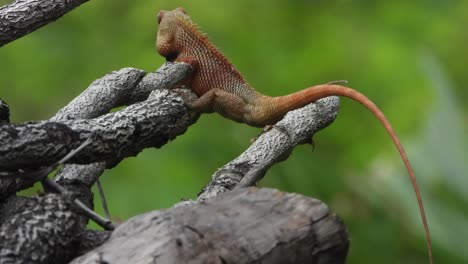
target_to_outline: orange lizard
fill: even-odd
[[[402,146],[391,125],[384,115],[372,101],[362,94],[350,88],[338,85],[328,84],[314,86],[285,96],[273,97],[264,95],[256,91],[242,76],[217,48],[209,41],[206,35],[199,30],[198,26],[194,24],[183,8],[178,8],[172,11],[160,11],[157,18],[159,26],[156,45],[158,52],[169,61],[176,62],[184,62],[190,64],[193,68],[193,74],[183,83],[199,96],[197,100],[190,102],[186,102],[188,108],[194,111],[209,113],[216,112],[227,118],[256,127],[261,127],[274,124],[283,118],[286,113],[292,110],[300,108],[319,99],[329,96],[342,96],[350,98],[360,103],[370,110],[382,124],[390,136],[399,152],[409,174],[417,199],[421,216],[425,231],[426,240],[430,263],[432,263],[432,253],[430,235],[421,196],[412,167]]]

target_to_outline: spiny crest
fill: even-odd
[[[184,14],[185,13],[178,12],[176,16],[179,22],[187,29],[191,31],[194,35],[198,37],[202,40],[205,41],[209,41],[207,35],[207,34],[201,31],[198,25],[193,22],[188,15]]]
[[[201,31],[198,25],[193,22],[187,14],[180,13],[176,16],[182,27],[189,31],[210,50],[214,55],[226,65],[228,65],[233,71],[240,79],[245,81],[242,75],[238,72],[224,55],[208,38],[207,34]]]

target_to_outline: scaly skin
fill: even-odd
[[[156,46],[159,53],[169,61],[190,63],[194,70],[192,76],[183,83],[192,89],[199,97],[195,102],[186,102],[188,107],[192,110],[205,113],[217,112],[227,118],[253,126],[260,127],[273,124],[282,119],[287,112],[302,107],[319,99],[329,96],[342,96],[350,98],[360,103],[372,112],[382,124],[390,136],[399,152],[409,174],[416,195],[425,232],[430,263],[433,263],[430,235],[421,196],[412,167],[402,146],[392,127],[384,115],[372,101],[362,94],[350,88],[338,85],[327,84],[310,87],[289,95],[274,97],[264,95],[256,91],[242,76],[224,56],[208,39],[191,20],[183,8],[178,8],[172,11],[161,11],[158,15],[159,27]]]

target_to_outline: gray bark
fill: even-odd
[[[97,128],[100,135],[106,137],[114,133],[120,133],[121,137],[114,137],[117,141],[122,138],[130,140],[133,149],[128,148],[127,152],[138,152],[137,144],[142,148],[146,145],[160,146],[180,133],[184,132],[188,126],[196,120],[197,114],[189,113],[178,95],[161,89],[172,87],[189,73],[190,67],[185,64],[168,64],[163,65],[156,73],[151,73],[143,78],[144,71],[129,68],[111,73],[96,81],[78,97],[60,111],[49,121],[12,125],[8,124],[8,106],[1,100],[2,121],[7,124],[0,127],[4,144],[0,144],[4,148],[0,160],[0,166],[9,168],[7,156],[18,155],[13,160],[31,160],[20,169],[36,164],[31,159],[45,160],[61,149],[74,149],[74,140],[82,141],[80,133],[88,133]],[[0,263],[62,263],[82,252],[89,250],[104,242],[109,233],[85,230],[85,221],[72,202],[76,198],[67,196],[48,195],[31,198],[22,198],[11,196],[20,188],[34,183],[28,179],[17,177],[1,177],[0,181],[1,193],[0,206],[1,242]],[[61,184],[80,194],[79,199],[92,207],[92,196],[90,188],[101,172],[85,170],[94,167],[78,166],[74,174],[61,179]],[[128,104],[137,100],[145,100],[153,90],[157,90],[146,101],[134,104],[120,111],[100,116],[115,107]],[[24,153],[15,153],[15,146],[20,149],[25,148]],[[121,150],[115,152],[112,159],[119,157],[115,153],[125,153]],[[123,130],[112,131],[120,127],[116,123],[121,123]],[[72,119],[79,118],[91,118],[99,115],[94,119]],[[0,176],[11,175],[0,172]],[[44,154],[35,157],[36,152]],[[110,144],[116,146],[120,145],[115,142]],[[62,221],[57,226],[55,221]],[[63,155],[59,154],[53,160]]]
[[[311,143],[311,139],[313,135],[333,122],[337,115],[339,108],[339,97],[327,97],[304,107],[290,112],[267,132],[260,135],[248,149],[238,157],[216,171],[212,177],[212,181],[206,186],[198,196],[198,200],[204,200],[234,188],[242,181],[246,182],[241,187],[254,185],[266,172],[270,167],[279,162],[286,160],[297,145],[305,143]]]
[[[188,64],[180,63],[177,64],[169,63],[164,64],[155,72],[150,73],[145,76],[143,71],[130,68],[123,69],[108,75],[94,82],[81,94],[66,106],[59,111],[52,119],[57,120],[80,119],[93,118],[108,112],[114,108],[146,100],[150,93],[155,90],[166,89],[171,89],[191,72],[191,68]],[[72,164],[68,164],[62,167],[55,176],[55,181],[59,183],[66,180],[75,180],[77,179],[91,187],[98,178],[104,171],[107,166],[105,162],[98,162],[84,165]],[[105,103],[108,101],[113,103]]]
[[[8,202],[2,205],[2,214],[6,212],[11,214],[7,215],[3,215],[2,224],[0,227],[0,263],[62,263],[67,261],[77,254],[74,249],[79,243],[78,234],[83,232],[84,228],[79,220],[78,213],[71,204],[71,199],[62,199],[65,198],[55,194],[48,194],[44,196],[25,198],[20,201],[14,201]],[[11,206],[11,203],[19,203],[14,206],[22,205],[19,207]],[[17,199],[15,196],[10,199]]]
[[[95,82],[48,121],[9,125],[9,107],[0,99],[0,263],[64,263],[87,251],[91,252],[72,262],[81,263],[195,263],[344,263],[349,245],[346,229],[339,219],[329,212],[328,208],[319,201],[298,195],[281,193],[277,191],[240,188],[232,192],[217,196],[236,187],[255,185],[272,165],[286,159],[296,145],[307,142],[315,133],[332,122],[337,114],[339,102],[334,96],[290,113],[271,130],[261,135],[249,149],[215,173],[212,180],[199,195],[198,202],[185,202],[167,210],[150,212],[133,218],[119,227],[105,243],[111,232],[86,230],[87,219],[73,202],[76,198],[92,207],[92,195],[90,188],[106,168],[116,165],[123,158],[136,154],[146,147],[159,147],[183,133],[199,116],[188,111],[178,94],[159,89],[172,88],[189,74],[191,69],[188,65],[166,63],[157,72],[148,74],[141,70],[126,68],[109,74]],[[35,30],[66,13],[88,0],[20,0],[0,8],[0,47]],[[70,191],[62,195],[49,193],[29,198],[12,196],[15,192],[40,180],[14,176],[19,173],[46,168],[80,145],[88,138],[92,138],[91,143],[67,162],[84,164],[65,164],[54,179]],[[111,114],[112,109],[121,106],[129,106]],[[185,98],[194,94],[184,91]]]
[[[178,133],[183,133],[189,125],[195,122],[197,115],[188,112],[176,93],[170,94],[163,88],[171,88],[190,73],[190,66],[182,63],[176,64],[166,63],[155,72],[143,76],[145,72],[137,69],[127,68],[109,74],[94,82],[81,94],[61,110],[49,121],[3,126],[0,130],[0,168],[7,169],[25,169],[53,163],[83,142],[92,134],[97,133],[101,136],[94,137],[95,143],[77,154],[73,162],[86,162],[99,160],[104,161],[85,165],[70,164],[62,167],[55,177],[57,181],[78,181],[91,187],[98,178],[107,167],[116,165],[119,159],[127,155],[135,155],[145,147],[153,146],[160,147],[169,140],[173,139]],[[0,179],[0,200],[17,191],[31,186],[35,181],[24,178],[10,178]],[[91,119],[81,119],[94,117],[108,112],[113,108],[132,103],[139,99],[145,100],[152,90],[161,90],[155,93],[155,98],[130,106],[120,111]],[[93,148],[98,145],[98,149]]]
[[[9,123],[10,122],[9,119],[10,116],[9,107],[7,103],[0,99],[0,125]]]
[[[186,128],[196,120],[196,115],[189,113],[183,102],[177,94],[166,91],[156,91],[146,101],[134,104],[120,111],[108,114],[92,119],[66,120],[59,123],[46,121],[35,123],[28,123],[17,125],[4,125],[0,131],[0,169],[11,170],[49,165],[55,162],[72,150],[85,142],[88,138],[92,139],[91,143],[67,162],[84,164],[92,162],[107,160],[119,160],[125,157],[134,156],[145,148],[152,147],[160,147],[177,136],[185,132]]]
[[[49,121],[59,121],[79,119],[88,119],[95,118],[110,112],[115,107],[126,105],[127,99],[144,76],[145,76],[146,72],[142,70],[131,68],[125,68],[112,72],[99,79],[96,80],[90,84],[88,88],[75,98],[68,104],[57,112]],[[146,99],[145,97],[142,101]]]
[[[162,65],[157,71],[147,74],[142,70],[131,68],[124,68],[110,73],[95,81],[83,92],[55,114],[51,119],[53,121],[58,121],[78,119],[88,119],[97,117],[110,112],[114,108],[128,105],[146,100],[151,92],[155,90],[166,89],[171,89],[191,72],[191,68],[188,64],[182,63],[171,63],[169,62]]]
[[[65,197],[55,194],[48,194],[31,197],[11,197],[6,201],[0,204],[0,263],[14,263],[18,264],[39,263],[66,263],[78,255],[86,252],[102,244],[109,236],[111,232],[103,231],[84,230],[86,227],[79,210],[73,205],[72,200],[76,197],[82,199],[86,197],[91,197],[89,188],[75,187],[75,194],[69,194]]]
[[[155,89],[154,84],[172,87],[189,73],[187,65],[181,64],[166,64],[156,73],[142,77],[143,73],[138,70],[128,68],[110,74],[95,82],[84,92],[63,109],[49,121],[4,126],[0,128],[0,141],[9,144],[0,144],[0,165],[6,168],[24,168],[28,166],[50,164],[81,143],[92,134],[96,135],[91,144],[73,158],[72,162],[89,162],[102,159],[107,161],[88,165],[72,165],[73,170],[65,170],[64,176],[60,178],[61,184],[67,185],[71,190],[76,190],[77,183],[84,188],[83,197],[89,201],[92,197],[89,192],[90,187],[106,167],[109,161],[131,155],[148,146],[160,146],[178,134],[182,133],[196,119],[196,115],[188,112],[178,94],[159,90],[154,91],[146,101],[134,104],[118,112],[106,114],[111,108],[145,98],[150,91]],[[179,218],[180,213],[187,210],[188,217],[200,210],[199,206],[206,204],[206,200],[235,187],[246,174],[263,174],[275,163],[286,159],[291,151],[297,144],[306,143],[313,134],[332,122],[336,116],[339,103],[336,97],[331,97],[290,113],[269,131],[261,135],[247,151],[215,173],[213,181],[206,187],[199,197],[204,203],[190,202],[180,204],[163,216],[173,219]],[[315,253],[310,254],[309,241],[295,236],[301,233],[291,233],[292,239],[285,241],[277,241],[274,247],[265,252],[263,247],[243,243],[241,238],[253,232],[248,226],[241,228],[230,221],[222,225],[226,218],[205,227],[207,234],[212,232],[213,239],[217,238],[218,225],[240,236],[231,238],[226,235],[225,240],[220,240],[220,245],[231,248],[227,241],[238,244],[239,250],[250,249],[258,253],[246,255],[254,258],[253,263],[264,261],[275,263],[289,263],[275,261],[278,255],[288,252],[290,259],[312,263],[343,263],[348,245],[344,229],[334,224],[325,233],[339,231],[341,240],[332,240],[342,245],[328,248],[329,240],[316,240],[314,245],[324,246],[326,250],[313,249]],[[69,225],[59,232],[44,228],[55,236],[52,240],[53,246],[35,248],[35,255],[40,256],[37,263],[61,263],[55,254],[60,250],[62,260],[104,242],[108,233],[91,233],[95,236],[85,236],[84,223],[72,207],[64,207],[63,212],[70,217],[75,225]],[[261,222],[296,220],[278,218],[275,214],[258,219],[254,211],[258,207],[257,202],[265,199],[249,196],[253,201],[245,200],[241,203],[250,203],[253,208],[247,209],[237,204],[228,204],[230,199],[224,200],[220,206],[214,205],[214,212],[204,211],[202,215],[213,216],[221,207],[232,211],[233,215],[244,211],[253,213],[243,219],[237,219],[242,223],[250,217]],[[219,255],[217,251],[209,251],[210,247],[204,247],[198,250],[206,250],[206,258],[194,259],[194,263],[202,263]],[[4,220],[29,212],[28,208],[17,207],[22,211],[3,210],[9,212]],[[30,260],[14,254],[9,250],[5,254],[11,257],[13,263],[25,263]],[[15,248],[18,237],[5,235],[4,242]],[[121,251],[127,258],[147,252],[145,247],[140,251]],[[138,238],[139,231],[134,229],[136,235],[131,239],[136,243],[144,243],[146,237]],[[15,226],[3,225],[6,234],[14,234]],[[173,250],[163,257],[169,259],[167,263],[180,252]],[[177,239],[178,235],[172,232],[173,237],[165,237],[160,244],[165,247],[164,241]],[[48,221],[39,221],[35,228],[43,230],[43,225],[49,226]],[[30,238],[32,245],[24,245],[34,248],[40,237]],[[219,261],[235,258],[236,254],[231,255],[222,255]],[[120,246],[116,244],[105,244],[111,250],[117,250]],[[311,213],[321,222],[320,210]],[[146,229],[151,233],[157,232],[163,227],[156,225],[154,230]],[[209,222],[188,218],[196,224]],[[283,214],[290,216],[291,205]],[[75,234],[65,240],[61,235]],[[166,252],[166,248],[162,247],[154,250]],[[170,223],[164,223],[163,228],[170,228]],[[186,252],[179,257],[184,257],[192,253]],[[246,259],[242,258],[236,263],[243,263]],[[32,137],[36,140],[24,142]],[[79,226],[80,232],[76,230],[75,224]],[[51,149],[44,150],[49,144]],[[15,182],[23,179],[14,178]],[[98,255],[91,254],[92,259]],[[131,89],[127,85],[138,88]],[[38,199],[35,204],[42,203]],[[280,233],[284,237],[288,233]],[[31,225],[27,220],[24,224]],[[36,141],[42,137],[42,142]],[[33,219],[35,213],[30,213]],[[274,211],[280,212],[281,208]],[[156,212],[150,214],[161,214]]]
[[[70,263],[74,264],[109,263],[115,264],[122,263],[161,263],[188,263],[192,264],[201,263],[319,263],[345,263],[346,255],[349,245],[346,229],[340,220],[320,201],[297,194],[288,194],[270,189],[243,188],[188,207],[177,207],[166,210],[152,212],[137,216],[120,225],[103,245],[80,257]]]
[[[17,0],[13,3],[2,7],[0,7],[0,47],[38,29],[39,28],[59,18],[76,7],[88,1],[89,0]]]

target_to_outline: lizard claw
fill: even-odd
[[[262,132],[263,133],[270,131],[273,127],[273,125],[265,125],[267,126],[263,127]]]
[[[191,94],[189,89],[187,89],[187,87],[183,85],[179,86],[178,86],[170,90],[173,92],[179,95],[182,100],[183,100],[185,104],[189,104],[194,101],[195,98],[193,98],[192,94]]]
[[[309,144],[312,146],[312,151],[314,151],[316,146],[315,141],[314,142],[313,138],[309,138],[311,139],[307,139],[304,143]]]
[[[252,143],[256,141],[260,135],[269,131],[273,128],[273,125],[267,125],[263,127],[262,130],[259,135],[255,137],[250,139],[250,143]]]

